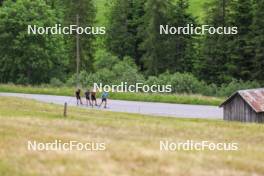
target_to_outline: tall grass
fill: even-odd
[[[30,100],[15,98],[0,97],[0,176],[38,176],[100,176],[104,175],[111,176],[192,176],[211,176],[215,175],[220,176],[259,176],[264,175],[263,159],[264,157],[264,126],[259,124],[246,124],[216,120],[186,119],[176,118],[154,117],[134,114],[120,113],[115,113],[107,111],[100,111],[92,109],[69,107],[67,118],[63,118],[63,106],[42,103]],[[54,142],[54,140],[60,140],[64,143],[71,141],[76,141],[81,143],[94,142],[106,142],[106,151],[29,151],[27,148],[28,141],[36,141],[40,143],[45,143]],[[175,143],[190,140],[197,142],[208,141],[215,144],[222,143],[226,143],[226,148],[230,148],[228,143],[238,143],[239,151],[203,150],[194,150],[188,151],[182,150],[170,151],[160,151],[160,141],[168,140]]]

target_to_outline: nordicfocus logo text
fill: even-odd
[[[118,85],[104,85],[101,83],[94,83],[94,87],[93,85],[94,90],[97,90],[107,92],[143,92],[148,93],[146,92],[157,93],[171,93],[172,91],[172,85],[148,85],[141,83],[137,83],[133,85],[128,85],[128,83],[126,82],[122,82]]]
[[[192,24],[187,24],[187,25],[182,27],[178,27],[166,25],[160,25],[160,34],[163,35],[203,35],[208,34],[212,35],[216,34],[221,35],[234,35],[238,34],[238,27],[232,26],[234,27],[216,27],[209,25],[195,26]]]
[[[188,141],[180,142],[160,141],[160,151],[203,151],[207,150],[212,151],[236,151],[240,148],[239,147],[238,143],[216,143],[207,141],[195,142],[197,141],[188,140],[186,140]]]
[[[45,143],[34,141],[28,141],[27,148],[30,151],[105,151],[106,149],[106,144],[102,142],[91,142],[83,143],[76,141],[63,142],[60,140],[56,140],[51,142]]]
[[[32,35],[30,34],[37,35],[35,34],[42,35],[49,35],[47,34],[55,35],[59,34],[68,35],[77,34],[75,33],[82,35],[80,34],[93,35],[102,35],[106,33],[106,28],[102,26],[98,27],[89,26],[85,27],[83,27],[75,25],[63,26],[60,24],[55,24],[54,26],[48,27],[43,27],[35,25],[28,25],[27,32],[28,30],[28,35]]]

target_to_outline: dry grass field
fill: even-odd
[[[0,176],[7,176],[117,176],[197,176],[210,176],[215,175],[222,176],[247,176],[251,175],[258,176],[264,175],[264,125],[252,124],[231,123],[220,121],[209,120],[187,119],[165,118],[92,110],[71,107],[68,112],[69,116],[66,118],[62,118],[63,107],[57,105],[40,103],[35,101],[20,99],[0,97]],[[184,141],[188,140],[201,141],[205,140],[213,142],[235,142],[239,143],[239,151],[187,151],[161,152],[159,149],[159,141],[166,139],[173,141]],[[50,142],[58,139],[66,142],[72,140],[81,142],[94,141],[106,143],[106,150],[93,152],[85,151],[31,151],[27,150],[27,142],[34,140],[41,142]]]

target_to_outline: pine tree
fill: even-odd
[[[256,6],[256,8],[254,16],[254,20],[253,24],[252,29],[254,33],[253,40],[255,50],[254,67],[254,78],[261,81],[264,81],[264,17],[264,0],[256,0],[255,8]]]
[[[231,52],[230,56],[233,70],[231,70],[231,74],[237,79],[247,80],[251,80],[252,78],[252,71],[254,68],[254,46],[252,42],[252,28],[253,16],[252,1],[250,0],[239,0],[234,4],[233,11],[234,9],[234,14],[232,15],[233,25],[237,26],[238,28],[238,34],[233,38],[231,47]]]
[[[190,35],[181,34],[177,35],[169,35],[168,38],[169,46],[170,50],[168,53],[166,65],[164,62],[164,65],[169,71],[174,72],[191,72],[193,68],[193,60],[195,56],[196,51],[194,47],[195,39],[193,35]],[[188,0],[180,0],[175,4],[177,5],[171,5],[170,17],[169,22],[170,26],[180,27],[184,27],[188,25],[186,24],[191,24],[195,25],[195,20],[193,16],[189,13],[188,14],[189,3],[188,5]]]
[[[140,59],[142,56],[142,51],[140,51],[139,46],[142,41],[141,31],[143,22],[144,10],[144,6],[145,0],[117,0],[112,4],[108,20],[106,46],[109,51],[116,55],[121,59],[126,56],[131,56],[136,62],[139,66],[141,63]]]
[[[159,32],[160,25],[162,25],[167,24],[168,20],[168,13],[167,15],[169,5],[169,1],[167,0],[148,0],[146,4],[145,10],[146,12],[144,19],[145,23],[144,25],[145,27],[144,40],[142,44],[142,49],[143,49],[145,53],[143,57],[144,61],[144,65],[147,73],[151,75],[156,75],[165,71],[164,65],[166,65],[167,58],[167,49],[169,45],[170,44],[166,41],[166,37],[164,35],[160,35],[160,30]]]
[[[127,55],[132,57],[134,56],[135,46],[135,41],[134,30],[136,29],[132,29],[133,13],[133,0],[115,0],[111,8],[110,14],[108,20],[107,34],[106,45],[109,51],[116,55],[120,58],[122,58]]]
[[[230,42],[233,36],[227,35],[223,35],[215,34],[213,35],[209,34],[205,36],[202,48],[202,58],[198,65],[199,73],[200,77],[210,83],[215,83],[220,84],[228,81],[232,79],[228,71],[232,66],[230,63],[229,54],[229,50]],[[230,18],[229,17],[231,10],[230,11],[232,0],[215,0],[210,4],[208,4],[208,10],[206,19],[206,23],[214,26],[215,27],[226,27],[231,26]]]
[[[132,24],[134,31],[133,35],[135,36],[135,55],[130,57],[135,58],[135,61],[138,66],[140,66],[140,70],[143,70],[144,67],[142,59],[144,52],[141,50],[140,45],[142,44],[144,35],[143,37],[144,31],[143,33],[144,27],[144,19],[145,11],[144,7],[145,7],[146,0],[133,0],[135,1],[133,9],[133,22]]]

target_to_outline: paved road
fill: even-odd
[[[214,119],[222,119],[223,115],[223,110],[215,106],[190,105],[173,104],[165,103],[138,102],[130,101],[109,100],[109,106],[108,111],[123,112],[135,113],[151,115],[160,116],[166,116],[182,118],[193,118]],[[0,93],[0,96],[8,96],[26,98],[48,103],[60,104],[64,104],[66,102],[71,106],[76,106],[75,97],[59,96],[46,95],[28,94],[6,93]],[[100,102],[100,100],[97,101]]]

